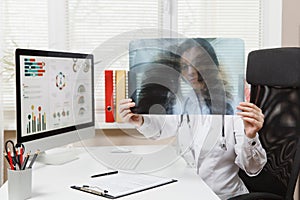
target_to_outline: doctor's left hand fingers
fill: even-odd
[[[263,125],[263,121],[259,121],[253,118],[245,117],[244,116],[243,120],[251,125],[255,132],[259,131],[262,127]],[[245,128],[247,128],[246,126]]]
[[[260,108],[258,108],[255,104],[249,103],[247,103],[243,102],[242,104],[241,102],[239,106],[237,106],[237,110],[238,109],[242,111],[241,113],[247,112],[257,114],[255,115],[260,115],[261,117],[265,117],[264,116]]]
[[[245,109],[249,111],[252,110],[259,112],[261,112],[261,109],[254,104],[253,103],[245,102],[240,102],[238,106],[238,110],[239,109],[243,111]]]
[[[262,113],[246,112],[239,112],[236,114],[243,117],[243,118],[247,117],[248,118],[252,118],[258,121],[262,121],[263,123],[264,119],[264,115]]]
[[[243,120],[248,122],[251,123],[255,123],[257,122],[263,124],[264,122],[264,118],[260,116],[248,114],[242,113],[238,113],[238,115],[242,117]]]

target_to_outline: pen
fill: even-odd
[[[13,165],[16,165],[17,163],[17,156],[16,151],[14,152],[10,152],[10,156],[12,160]]]
[[[32,168],[32,166],[36,159],[40,151],[38,150],[37,150],[32,159],[28,167],[28,168]]]
[[[30,153],[26,153],[28,154],[26,155],[23,163],[20,170],[25,170],[27,162],[28,162],[30,155]]]
[[[16,156],[15,154],[16,162],[16,166],[20,167],[19,168],[20,170],[21,166],[20,155],[21,150],[20,152],[20,149],[16,149]]]
[[[92,175],[91,178],[99,177],[104,176],[116,174],[119,172],[117,171],[111,171],[113,172],[108,172],[95,175]]]

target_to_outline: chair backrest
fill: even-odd
[[[282,196],[285,199],[293,199],[293,195],[297,178],[299,174],[300,160],[300,67],[300,48],[278,48],[274,49],[259,50],[251,52],[248,57],[247,70],[247,82],[251,84],[251,102],[261,108],[265,116],[265,121],[263,127],[259,132],[261,142],[267,153],[267,163],[261,173],[255,177],[249,177],[242,171],[240,171],[240,176],[244,181],[250,192],[268,192]]]

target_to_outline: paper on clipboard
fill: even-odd
[[[110,198],[116,198],[143,191],[157,187],[167,184],[172,183],[178,181],[173,179],[154,176],[153,175],[139,174],[119,173],[112,175],[99,177],[97,178],[91,178],[87,183],[86,181],[85,185],[95,192],[90,192],[88,193],[99,194],[103,194],[100,192],[105,191],[102,196]],[[73,189],[78,189],[77,187]],[[81,191],[88,192],[83,190]]]

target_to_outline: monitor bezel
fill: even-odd
[[[16,126],[17,134],[17,142],[20,143],[32,141],[48,137],[55,136],[61,134],[79,130],[95,126],[95,117],[94,112],[95,108],[94,97],[94,56],[91,54],[78,53],[70,52],[50,51],[44,50],[28,49],[24,49],[18,48],[15,53],[16,69],[15,67],[16,81],[16,116],[17,128]],[[39,133],[34,135],[22,136],[22,122],[21,117],[17,116],[22,116],[21,101],[21,88],[22,90],[21,81],[20,60],[20,56],[39,56],[48,57],[71,58],[84,58],[91,59],[92,63],[91,64],[91,73],[92,82],[91,80],[92,93],[91,91],[92,99],[92,110],[93,112],[92,117],[92,121],[87,123],[79,124],[62,128],[57,129]]]

